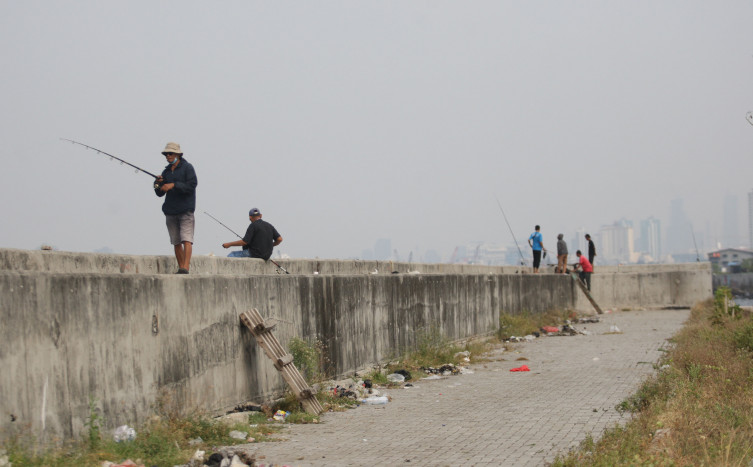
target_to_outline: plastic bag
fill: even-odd
[[[364,404],[371,405],[378,405],[387,404],[389,401],[388,396],[373,396],[362,400],[363,405]]]
[[[405,377],[401,374],[393,373],[394,374],[390,374],[386,377],[388,381],[395,383],[401,383],[405,381]]]
[[[136,438],[136,433],[135,429],[127,425],[123,425],[116,428],[114,432],[113,438],[115,442],[132,441]]]

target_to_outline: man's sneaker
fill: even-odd
[[[188,270],[183,268],[179,268],[176,274],[189,274],[189,272]]]

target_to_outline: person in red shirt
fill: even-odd
[[[583,256],[580,250],[577,250],[576,255],[579,259],[578,263],[574,264],[574,270],[580,270],[579,275],[580,279],[586,284],[588,290],[591,291],[591,276],[593,272],[593,266],[585,256]]]

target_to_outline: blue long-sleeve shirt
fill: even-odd
[[[166,193],[161,191],[159,188],[155,188],[155,194],[159,197],[166,196],[165,201],[162,206],[162,210],[165,215],[176,215],[195,211],[196,199],[195,193],[198,182],[194,167],[184,159],[182,157],[175,170],[171,170],[171,165],[167,165],[161,174],[165,183],[175,183],[174,187]]]

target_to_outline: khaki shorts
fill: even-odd
[[[194,233],[195,221],[193,212],[188,212],[177,215],[166,215],[166,223],[170,239],[171,245],[178,245],[184,242],[189,242],[193,244],[194,238]]]

